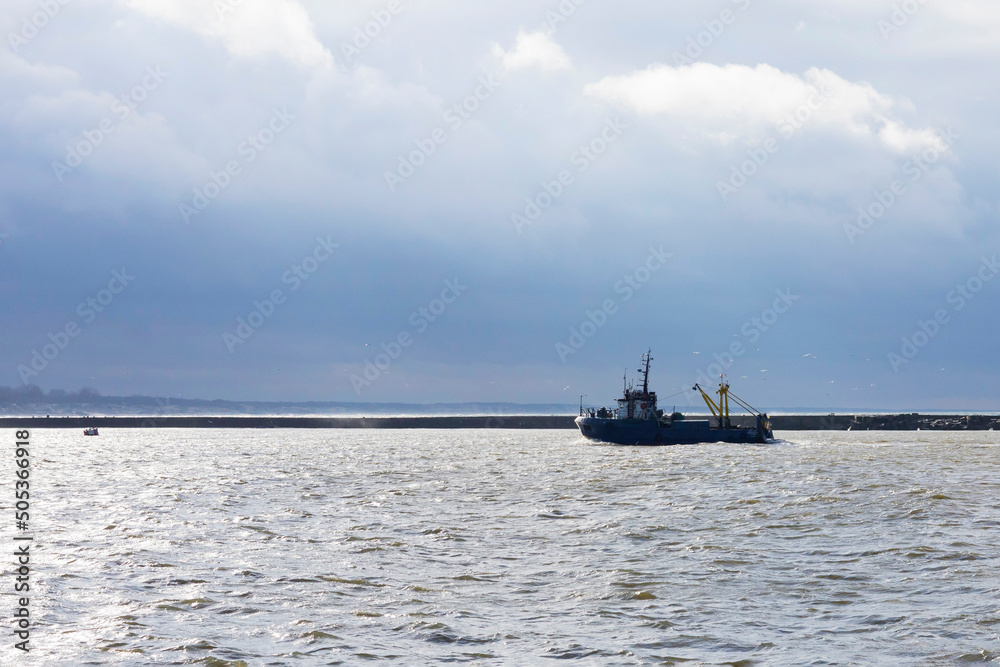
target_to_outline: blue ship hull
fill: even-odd
[[[758,421],[757,428],[711,428],[709,420],[679,420],[669,424],[654,420],[620,419],[580,416],[575,421],[583,436],[591,440],[622,445],[669,445],[725,442],[730,443],[765,443],[773,441],[773,432]]]

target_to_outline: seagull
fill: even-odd
[[[562,391],[564,391],[570,388],[570,385],[568,385],[562,389],[564,390]]]

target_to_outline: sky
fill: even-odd
[[[665,404],[700,405],[689,389],[727,374],[734,392],[759,407],[997,410],[1000,405],[1000,350],[996,344],[1000,199],[998,192],[1000,5],[984,1],[722,0],[693,3],[562,1],[474,3],[439,0],[5,0],[0,18],[0,386],[94,387],[104,394],[264,400],[571,403],[610,404],[647,349],[653,349],[651,382]]]

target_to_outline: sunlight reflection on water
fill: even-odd
[[[633,448],[589,444],[570,431],[455,430],[427,431],[108,429],[98,438],[84,438],[75,431],[33,431],[36,579],[32,662],[39,664],[157,663],[353,664],[369,657],[406,663],[456,661],[533,663],[556,657],[594,664],[670,664],[688,659],[708,664],[915,664],[996,661],[1000,650],[999,433],[785,432],[779,444]]]

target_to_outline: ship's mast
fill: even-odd
[[[643,386],[643,396],[648,396],[648,381],[649,367],[651,359],[651,349],[648,349],[647,353],[640,358],[644,366],[637,371],[643,374],[644,381]]]

